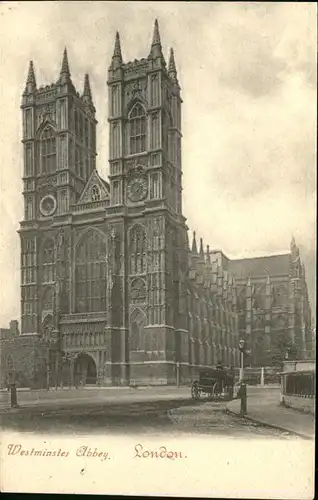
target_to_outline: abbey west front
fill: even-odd
[[[144,58],[127,63],[123,61],[119,33],[116,34],[113,56],[108,70],[109,138],[109,179],[102,179],[96,169],[96,112],[88,75],[84,76],[83,91],[79,92],[74,88],[66,49],[56,83],[37,88],[35,70],[31,61],[22,100],[24,169],[23,176],[24,218],[20,225],[21,255],[21,332],[1,329],[1,386],[13,377],[19,384],[43,387],[62,382],[107,385],[150,384],[175,384],[179,369],[180,383],[190,381],[199,367],[216,365],[219,360],[226,366],[239,366],[238,340],[245,339],[251,351],[249,362],[252,366],[270,366],[285,346],[291,346],[302,357],[310,357],[312,348],[311,315],[304,269],[295,240],[286,254],[230,261],[222,251],[213,250],[193,233],[189,244],[186,220],[182,208],[182,146],[181,91],[173,49],[166,63],[156,20],[151,43]]]

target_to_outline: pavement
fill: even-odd
[[[52,432],[60,434],[84,434],[91,433],[129,434],[136,435],[141,432],[148,435],[159,436],[163,433],[170,436],[189,435],[197,434],[214,435],[220,438],[255,438],[296,439],[293,434],[261,425],[228,412],[226,401],[212,401],[208,398],[203,398],[198,401],[192,401],[190,387],[144,387],[139,389],[123,388],[66,389],[62,390],[18,391],[19,408],[10,408],[9,393],[1,393],[0,398],[0,426],[5,429],[26,433],[43,433]],[[250,387],[252,394],[264,394],[264,388]]]
[[[273,428],[288,432],[307,439],[314,439],[315,433],[315,416],[290,408],[285,407],[280,404],[280,392],[279,388],[273,388],[269,389],[265,387],[260,391],[254,391],[247,387],[247,415],[241,418]],[[227,409],[232,415],[240,416],[240,399],[231,400],[227,405]]]
[[[156,387],[145,387],[136,389],[127,387],[92,388],[68,389],[32,390],[27,391],[18,389],[17,394],[17,399],[19,408],[10,408],[10,392],[2,392],[0,395],[0,415],[4,413],[14,413],[24,411],[30,411],[37,413],[46,410],[60,410],[83,405],[92,406],[97,406],[105,404],[122,404],[134,402],[151,402],[169,400],[178,400],[191,399],[190,387],[174,387],[160,386]]]
[[[89,425],[90,419],[111,419],[110,426],[120,419],[125,423],[126,419],[136,418],[136,422],[145,420],[147,427],[157,420],[160,427],[165,421],[164,413],[179,431],[184,428],[206,432],[220,432],[225,434],[238,435],[247,432],[272,435],[279,433],[314,439],[314,416],[280,405],[280,390],[278,386],[248,387],[247,392],[248,398],[247,407],[248,413],[244,418],[240,418],[240,400],[234,400],[228,403],[224,401],[217,403],[206,400],[195,402],[191,399],[190,387],[157,386],[137,388],[121,387],[95,388],[36,390],[18,390],[18,400],[19,408],[10,408],[10,392],[0,392],[0,422],[16,421],[17,427],[23,421],[36,425],[34,419],[44,419],[48,422],[59,422],[65,426],[68,418],[70,429],[74,423],[74,418],[87,422],[85,426]]]

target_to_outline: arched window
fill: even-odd
[[[131,313],[130,323],[130,327],[129,346],[130,350],[140,350],[144,349],[144,329],[146,321],[146,317],[145,316],[140,309],[136,309]]]
[[[53,326],[53,319],[51,315],[47,315],[44,320],[42,324],[42,334],[45,340],[48,341],[52,338]]]
[[[287,288],[283,285],[278,285],[273,288],[272,295],[272,306],[275,307],[279,307],[284,306],[288,304],[288,293]]]
[[[75,270],[76,300],[76,312],[84,312],[105,311],[106,307],[106,243],[103,237],[96,231],[92,231],[87,235],[78,246],[76,250],[76,266]]]
[[[131,274],[141,274],[146,272],[146,236],[145,229],[141,226],[138,225],[133,227],[131,231],[130,244],[131,266],[130,270]]]
[[[237,298],[237,310],[245,310],[246,308],[246,290],[244,286],[239,292]]]
[[[265,309],[266,305],[266,295],[265,297],[266,291],[265,286],[262,286],[255,290],[254,295],[253,293],[252,307],[255,309]]]
[[[144,152],[146,149],[146,129],[147,131],[146,122],[146,114],[144,109],[139,103],[134,106],[129,115],[129,142],[130,154],[134,154]]]
[[[53,282],[55,279],[55,257],[54,242],[51,238],[45,242],[45,243],[42,249],[42,283]]]
[[[40,145],[41,149],[42,173],[53,173],[56,169],[56,139],[54,131],[51,127],[46,127],[41,136],[41,141]]]
[[[91,191],[92,202],[93,201],[99,201],[101,197],[100,190],[100,189],[97,185],[93,185]]]

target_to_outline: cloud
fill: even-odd
[[[316,127],[317,45],[316,7],[313,3],[283,2],[145,2],[21,2],[1,5],[0,28],[1,58],[0,129],[2,166],[0,170],[1,204],[0,284],[1,298],[0,324],[5,325],[11,317],[19,316],[19,241],[16,229],[23,216],[22,181],[22,161],[20,99],[25,83],[29,60],[33,58],[39,86],[56,81],[60,68],[63,49],[67,45],[73,81],[79,91],[83,89],[84,73],[89,72],[98,121],[98,169],[105,177],[108,173],[107,71],[111,59],[116,29],[120,31],[124,60],[148,56],[154,20],[158,16],[164,53],[173,45],[183,96],[183,162],[184,212],[190,226],[213,248],[222,248],[229,256],[240,257],[288,250],[291,233],[295,235],[308,266],[307,276],[315,276],[316,180]],[[310,292],[314,298],[315,286],[311,281]]]

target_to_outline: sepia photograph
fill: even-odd
[[[0,149],[1,153],[0,188],[0,486],[1,492],[70,493],[225,498],[313,499],[314,495],[316,345],[316,199],[317,71],[317,6],[315,2],[87,1],[9,1],[0,3]]]

